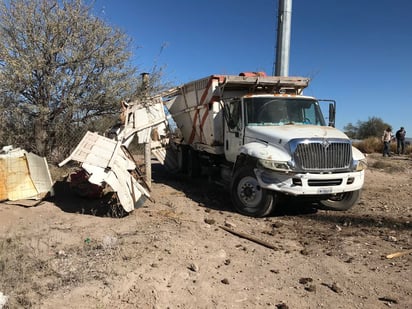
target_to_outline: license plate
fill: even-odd
[[[332,193],[332,188],[320,188],[319,190],[318,188],[318,193],[321,194],[328,194]]]

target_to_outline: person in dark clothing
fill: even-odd
[[[396,133],[397,145],[397,154],[404,154],[405,150],[405,140],[406,132],[404,128],[405,127],[401,127]]]

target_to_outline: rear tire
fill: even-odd
[[[361,193],[361,190],[356,190],[358,191],[353,191],[341,193],[336,194],[329,196],[329,198],[325,200],[322,200],[319,202],[320,206],[318,208],[326,210],[343,211],[348,210],[351,208],[359,201]]]
[[[241,214],[253,217],[264,217],[273,211],[275,204],[276,196],[270,191],[260,187],[252,167],[247,166],[240,169],[235,173],[231,186],[231,196],[235,209]]]

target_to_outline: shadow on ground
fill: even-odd
[[[119,218],[127,216],[127,212],[117,203],[117,199],[114,193],[107,193],[101,198],[88,198],[77,195],[70,187],[68,182],[64,180],[60,181],[56,181],[53,188],[55,195],[47,200],[53,203],[63,211],[70,213],[76,213],[104,217],[112,217]]]
[[[223,211],[236,212],[233,207],[229,192],[222,186],[204,176],[196,178],[188,178],[187,176],[175,173],[170,173],[159,163],[152,163],[152,178],[154,183],[164,184],[184,193],[188,198],[196,202],[201,206],[214,210]],[[276,209],[270,216],[291,216],[312,214],[317,212],[317,209],[313,207],[313,204],[283,197],[279,199]]]

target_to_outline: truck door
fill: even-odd
[[[244,130],[243,113],[242,105],[240,99],[236,98],[228,102],[226,107],[228,112],[227,113],[226,121],[225,126],[225,143],[224,148],[226,160],[230,162],[235,162],[239,152],[239,148],[243,145]]]

